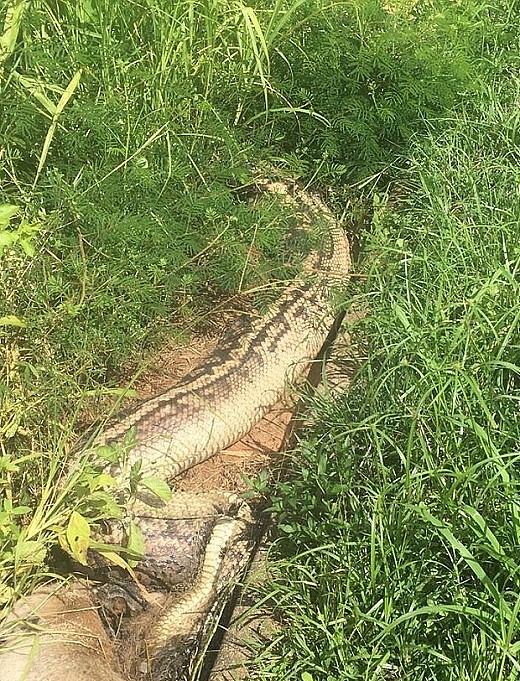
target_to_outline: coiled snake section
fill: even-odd
[[[17,651],[0,654],[0,681],[16,681],[15,671],[25,669],[27,681],[65,681],[72,678],[93,681],[121,681],[132,678],[167,679],[195,679],[199,652],[229,588],[246,565],[253,546],[251,528],[255,523],[248,505],[235,494],[208,491],[195,497],[175,492],[171,502],[160,502],[143,494],[128,511],[143,532],[146,543],[145,558],[137,570],[148,581],[146,595],[133,587],[123,586],[124,607],[130,610],[123,647],[131,647],[134,666],[122,667],[113,642],[102,627],[97,612],[91,612],[111,598],[83,583],[60,591],[40,589],[17,609],[27,628],[28,607],[38,620],[38,629],[53,628],[54,636],[32,632]],[[123,487],[128,484],[131,468],[140,461],[142,474],[170,481],[187,469],[207,459],[243,437],[304,373],[321,349],[336,319],[335,294],[346,282],[350,266],[349,244],[345,231],[321,201],[287,182],[257,182],[260,190],[278,194],[291,208],[299,225],[319,232],[321,244],[305,261],[303,275],[288,286],[265,316],[253,323],[251,330],[231,344],[216,348],[202,364],[176,386],[148,400],[108,423],[89,446],[122,444],[130,431],[133,442],[123,464],[109,469]],[[119,543],[125,527],[113,526],[105,539]],[[36,635],[42,639],[37,653],[30,655]],[[77,625],[77,609],[90,613]],[[13,635],[21,630],[13,625]],[[178,583],[188,585],[179,591]]]

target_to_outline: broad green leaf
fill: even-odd
[[[69,548],[72,554],[80,564],[87,565],[87,553],[90,543],[90,527],[87,521],[82,515],[75,511],[72,511],[66,531],[66,537]]]
[[[35,248],[32,242],[29,238],[26,237],[19,239],[19,243],[26,255],[30,257],[33,257],[35,253]]]
[[[18,541],[15,547],[14,553],[15,557],[15,561],[17,564],[22,563],[37,565],[42,563],[46,555],[46,549],[42,542],[33,540],[22,540]]]
[[[101,513],[104,518],[121,519],[123,516],[123,512],[121,508],[114,497],[114,495],[102,490],[98,490],[90,494],[88,498],[88,502],[92,509],[96,509]]]
[[[0,317],[0,326],[14,326],[24,328],[26,327],[26,322],[18,317],[11,315],[8,315]]]
[[[168,484],[163,480],[159,478],[153,477],[144,477],[139,482],[156,496],[163,501],[168,501],[172,498],[172,493],[170,488]]]
[[[106,487],[113,487],[116,485],[116,481],[114,477],[106,473],[102,473],[92,478],[89,482],[89,488],[90,492],[94,492],[94,490],[99,489]]]
[[[2,255],[5,249],[11,247],[15,243],[17,239],[17,235],[12,232],[3,231],[5,232],[0,232],[0,256]]]
[[[395,314],[399,320],[406,331],[410,330],[411,324],[405,311],[397,302],[394,306],[394,310]]]
[[[99,18],[100,14],[97,8],[94,8],[91,0],[77,0],[75,4],[75,8],[76,14],[78,21],[85,23],[91,22],[95,22]]]
[[[31,512],[31,507],[25,506],[18,506],[11,509],[10,513],[15,516],[20,515],[25,515]]]
[[[118,454],[116,450],[113,446],[107,445],[101,445],[95,448],[96,454],[102,459],[109,462],[114,463],[118,460]]]
[[[0,228],[8,226],[11,219],[19,210],[19,206],[14,205],[10,204],[0,204]]]

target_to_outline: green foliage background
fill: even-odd
[[[126,383],[125,366],[135,366],[172,334],[188,334],[239,301],[263,306],[267,287],[289,278],[298,262],[283,246],[291,219],[273,200],[253,205],[247,200],[254,177],[280,171],[320,190],[339,214],[347,207],[358,229],[362,255],[345,304],[368,313],[354,330],[353,362],[364,357],[351,389],[339,402],[314,405],[320,424],[296,453],[294,477],[269,492],[279,520],[279,541],[268,593],[285,627],[273,644],[260,652],[250,674],[257,679],[518,679],[518,382],[518,246],[520,6],[517,1],[488,4],[471,0],[420,0],[413,2],[295,0],[111,1],[10,0],[0,11],[0,262],[0,520],[2,599],[27,588],[26,577],[46,570],[46,552],[75,510],[89,503],[108,504],[89,468],[61,494],[66,443],[73,439],[76,419],[91,395],[119,393]]]

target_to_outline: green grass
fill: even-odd
[[[256,79],[268,55],[254,46],[254,17],[241,3],[193,3],[17,2],[4,6],[0,18],[4,23],[0,55],[1,203],[20,207],[0,214],[0,245],[4,245],[0,271],[0,357],[2,533],[1,577],[7,588],[19,588],[28,573],[46,570],[45,548],[52,543],[78,501],[73,492],[68,500],[58,490],[79,412],[99,393],[119,398],[128,381],[124,364],[140,364],[166,337],[204,327],[209,312],[229,304],[228,299],[285,279],[292,270],[279,246],[288,227],[285,213],[272,200],[253,207],[241,194],[256,171],[251,146],[230,123],[228,112],[216,108],[212,93],[233,92],[235,108],[252,89],[263,89]],[[263,39],[273,40],[284,21],[273,8],[273,25]],[[114,397],[102,404],[108,413]]]
[[[481,85],[476,69],[468,64],[478,37],[484,33],[485,8],[454,16],[441,0],[430,9],[388,12],[378,0],[362,4],[307,2],[256,2],[252,7],[231,0],[169,5],[150,0],[145,3],[15,1],[3,15],[0,134],[2,138],[0,202],[21,207],[10,228],[21,229],[20,219],[31,226],[35,253],[28,254],[18,245],[4,256],[0,316],[22,318],[26,329],[6,327],[6,366],[11,345],[16,353],[20,390],[46,403],[46,420],[64,420],[71,394],[97,388],[108,379],[117,381],[121,365],[173,333],[197,325],[219,301],[287,276],[282,243],[286,224],[275,219],[277,208],[252,210],[240,197],[240,189],[268,161],[312,181],[337,180],[338,211],[347,193],[343,179],[355,161],[358,176],[381,171],[405,152],[408,138],[433,113],[440,111]],[[21,409],[22,428],[39,438],[40,408],[31,418],[31,399]],[[344,98],[331,86],[358,72]],[[390,113],[367,93],[373,91],[396,105]],[[344,156],[344,140],[356,141],[350,162]],[[418,49],[430,35],[431,43],[425,53]],[[460,42],[458,33],[469,26],[466,39]],[[446,20],[433,20],[442,9]],[[314,94],[302,100],[303,90]],[[324,99],[324,92],[338,95]]]
[[[375,196],[374,217],[363,243],[365,284],[353,288],[355,305],[368,312],[355,330],[360,368],[347,394],[338,400],[315,405],[314,426],[295,454],[288,480],[277,485],[273,507],[279,520],[269,594],[283,626],[279,639],[254,665],[254,679],[336,679],[485,680],[517,679],[520,672],[520,566],[518,550],[520,531],[520,249],[518,243],[520,221],[518,112],[516,104],[520,83],[514,80],[506,87],[498,84],[476,113],[475,106],[434,122],[430,132],[417,138],[406,173],[401,174],[393,194]]]
[[[287,259],[279,247],[288,224],[276,205],[253,208],[239,193],[255,172],[252,145],[243,141],[225,111],[218,110],[210,98],[214,89],[221,96],[224,85],[235,93],[235,108],[252,88],[263,89],[251,80],[262,67],[263,50],[253,50],[252,15],[239,3],[180,3],[168,12],[160,3],[71,3],[23,2],[17,42],[11,39],[1,82],[3,106],[0,128],[4,145],[0,161],[2,177],[1,201],[21,208],[10,224],[19,230],[22,217],[34,227],[35,253],[28,254],[20,247],[11,248],[3,259],[1,316],[16,316],[26,322],[25,330],[6,328],[7,356],[12,343],[18,354],[17,372],[25,394],[40,393],[38,412],[31,414],[31,399],[23,405],[22,427],[38,437],[42,391],[48,420],[65,419],[71,395],[97,388],[108,378],[117,381],[122,363],[159,343],[171,333],[202,325],[208,312],[231,297],[288,277]],[[270,18],[276,24],[264,33],[264,41],[272,41],[285,20],[273,10]],[[8,13],[5,24],[18,25]]]
[[[93,516],[118,513],[100,488],[96,470],[84,465],[64,484],[68,449],[79,413],[94,395],[105,394],[107,412],[126,384],[125,366],[141,363],[165,338],[203,327],[214,308],[245,295],[261,308],[270,284],[290,277],[295,262],[283,250],[289,221],[277,203],[250,204],[243,195],[252,177],[273,165],[325,191],[339,214],[348,198],[369,223],[361,234],[361,271],[346,294],[347,304],[367,312],[353,332],[359,370],[345,398],[315,405],[317,425],[295,453],[293,475],[271,492],[279,530],[268,593],[284,626],[279,638],[260,652],[250,674],[256,679],[487,679],[518,679],[518,521],[519,277],[520,167],[517,69],[520,62],[518,3],[341,1],[314,0],[167,2],[14,0],[0,12],[0,204],[20,207],[0,210],[0,573],[2,602],[52,569],[46,553],[66,527],[72,508]]]

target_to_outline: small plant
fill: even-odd
[[[159,499],[166,502],[171,499],[171,491],[166,481],[153,477],[144,477],[141,473],[141,461],[136,462],[130,471],[128,488],[122,488],[117,479],[105,471],[107,462],[122,470],[126,469],[128,452],[135,443],[135,433],[130,431],[121,445],[113,446],[100,446],[91,451],[87,448],[87,456],[90,461],[95,453],[95,458],[92,463],[82,463],[78,469],[78,475],[70,482],[65,484],[68,489],[67,506],[71,509],[66,526],[54,528],[60,544],[80,565],[89,566],[89,550],[95,551],[108,561],[130,572],[144,555],[145,544],[143,535],[138,525],[126,516],[125,510],[143,488]],[[108,544],[103,542],[103,536],[96,529],[100,521],[125,520],[125,545]]]
[[[32,224],[22,219],[16,228],[10,224],[12,220],[20,210],[19,206],[4,204],[0,206],[0,257],[1,259],[7,249],[12,249],[18,245],[26,255],[33,256],[35,252],[34,241],[40,230],[41,226],[37,224]]]
[[[304,3],[298,8],[295,29],[287,31],[272,61],[270,112],[277,130],[283,130],[282,145],[285,153],[294,156],[317,176],[328,182],[352,179],[361,180],[374,173],[390,173],[389,169],[400,165],[415,134],[424,129],[425,121],[445,114],[455,105],[479,91],[483,66],[477,55],[481,39],[488,27],[487,8],[466,3],[456,5],[440,0],[430,3],[386,3],[378,0],[364,2]],[[260,124],[255,130],[261,137],[264,133]]]

